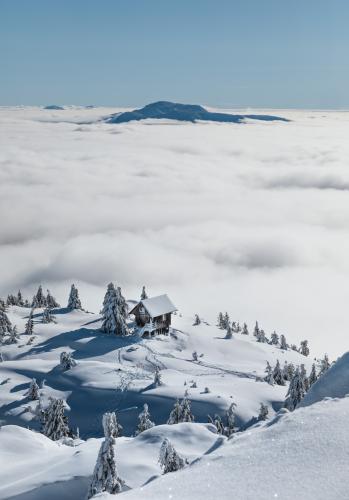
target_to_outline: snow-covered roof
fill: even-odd
[[[166,293],[162,295],[146,299],[139,301],[144,307],[150,316],[154,318],[167,313],[171,313],[177,310],[177,309],[168,297]],[[132,310],[130,313],[134,312]]]

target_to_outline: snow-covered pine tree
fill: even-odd
[[[182,414],[182,408],[180,403],[178,399],[177,399],[171,412],[170,413],[169,418],[167,422],[167,424],[171,424],[170,425],[179,423],[183,420],[181,420]]]
[[[226,330],[226,333],[225,338],[227,339],[231,339],[233,338],[233,334],[232,329],[229,323],[228,326]]]
[[[39,400],[39,387],[37,383],[35,378],[33,378],[30,383],[30,384],[27,395],[31,400]]]
[[[256,321],[253,334],[256,337],[260,336],[259,335],[259,330],[260,332],[259,328],[258,321]]]
[[[273,369],[268,361],[267,362],[267,367],[266,365],[265,371],[266,375],[264,379],[268,384],[273,385],[274,385]]]
[[[288,380],[290,381],[294,375],[295,371],[295,367],[294,367],[293,363],[289,363],[287,367],[288,371]]]
[[[235,402],[231,403],[228,409],[226,414],[226,418],[227,424],[224,432],[227,437],[230,437],[235,431],[235,410],[237,406]]]
[[[60,353],[60,364],[63,368],[64,370],[68,370],[76,366],[77,362],[73,359],[72,354],[64,351]]]
[[[18,290],[17,297],[17,305],[21,307],[25,306],[24,305],[24,303],[22,295],[21,290]]]
[[[267,405],[265,405],[262,403],[261,402],[260,407],[258,418],[259,421],[265,421],[268,417],[269,410]]]
[[[64,401],[61,399],[50,398],[50,402],[48,407],[45,411],[44,424],[43,434],[55,441],[65,437],[72,435],[68,426],[68,420],[64,413]]]
[[[306,393],[309,389],[309,382],[307,377],[306,370],[304,364],[301,364],[300,367],[300,375],[302,379],[304,388]]]
[[[13,306],[17,305],[17,297],[13,296],[15,295],[9,294],[8,294],[6,302],[7,307],[8,306]]]
[[[288,347],[285,336],[282,333],[280,336],[280,349],[285,350],[289,349],[288,348]]]
[[[55,308],[59,308],[60,306],[60,305],[52,295],[50,292],[50,290],[47,290],[46,301],[47,307],[51,309]]]
[[[249,335],[248,327],[246,323],[244,323],[243,326],[242,330],[242,334],[247,335]]]
[[[46,298],[43,293],[42,286],[43,285],[40,285],[36,294],[34,295],[32,305],[33,308],[42,308],[46,306]]]
[[[1,311],[5,312],[6,306],[5,302],[1,297],[0,300],[0,311]]]
[[[149,406],[145,403],[143,407],[143,411],[140,413],[138,417],[139,421],[136,432],[136,436],[144,431],[149,429],[155,426],[154,422],[150,420],[150,415],[148,407]]]
[[[127,314],[127,304],[121,293],[120,288],[115,289],[114,285],[111,282],[108,286],[106,294],[104,299],[102,313],[103,317],[102,330],[106,333],[124,336],[130,333],[126,320]]]
[[[34,324],[33,317],[33,311],[31,311],[28,317],[28,319],[25,326],[25,331],[23,332],[27,335],[33,335]]]
[[[154,386],[158,387],[158,386],[162,385],[161,375],[161,371],[159,367],[157,366],[155,367],[154,376]]]
[[[55,322],[55,318],[52,314],[51,310],[49,307],[45,307],[45,308],[42,315],[42,323],[47,324]]]
[[[141,300],[144,300],[148,298],[148,296],[146,292],[145,286],[143,286],[142,289],[141,296]]]
[[[289,388],[286,397],[285,403],[285,407],[291,411],[293,411],[297,406],[303,398],[305,394],[305,389],[303,381],[300,372],[299,368],[297,367],[295,372],[290,382]]]
[[[9,333],[9,335],[5,342],[8,344],[14,344],[18,343],[19,338],[17,327],[18,326],[14,325]]]
[[[191,410],[191,401],[185,396],[182,401],[181,404],[181,422],[192,422],[194,421],[194,417]]]
[[[236,333],[240,333],[242,330],[241,326],[240,325],[239,320],[236,324]]]
[[[312,367],[308,380],[309,386],[309,388],[316,382],[318,377],[317,376],[315,362],[314,364],[313,362]]]
[[[260,329],[258,334],[257,337],[257,341],[261,343],[266,343],[268,342],[267,338],[263,329]]]
[[[216,427],[217,434],[219,434],[223,435],[224,433],[224,426],[222,420],[220,416],[216,414],[213,418],[209,415],[208,414],[208,419],[209,423],[210,423]]]
[[[305,356],[307,356],[311,353],[310,352],[308,345],[308,340],[302,340],[300,344],[300,353]]]
[[[285,385],[284,377],[281,369],[279,360],[277,360],[276,364],[273,371],[273,378],[276,384],[281,386]]]
[[[88,493],[88,499],[89,499],[100,493],[105,492],[112,494],[121,493],[123,482],[118,475],[115,458],[115,453],[114,449],[115,439],[112,437],[106,437],[101,445],[94,470],[91,484]]]
[[[193,351],[192,356],[192,360],[196,362],[198,361],[198,355],[197,351]]]
[[[329,359],[328,354],[325,354],[323,359],[320,362],[320,369],[319,376],[324,374],[330,367],[331,365]]]
[[[278,345],[279,343],[279,338],[278,334],[274,331],[271,335],[271,344],[274,345]]]
[[[285,381],[289,381],[290,380],[288,368],[288,364],[286,360],[285,359],[284,365],[282,371],[283,378]]]
[[[217,323],[217,326],[222,329],[224,329],[224,320],[223,313],[221,312],[219,312]]]
[[[160,467],[162,468],[164,474],[177,471],[181,469],[185,466],[185,461],[177,452],[170,441],[166,437],[162,444],[160,449],[159,460]]]
[[[82,307],[81,302],[79,298],[79,293],[77,288],[74,283],[73,285],[72,283],[68,301],[67,308],[70,310],[82,310]]]
[[[12,325],[5,311],[0,309],[0,341],[4,341],[3,340],[6,334],[10,334],[12,330]]]
[[[226,311],[223,317],[223,329],[227,329],[228,325],[230,324],[230,320],[229,316],[227,312]]]
[[[104,413],[102,420],[103,427],[104,433],[105,438],[116,438],[122,435],[122,431],[123,427],[119,423],[116,415],[115,412],[106,412],[108,413]]]
[[[201,324],[201,322],[200,318],[198,314],[195,314],[195,316],[193,326],[196,326]]]

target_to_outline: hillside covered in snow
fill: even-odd
[[[50,498],[84,499],[90,486],[99,450],[109,443],[121,482],[121,494],[126,497],[161,499],[171,492],[172,498],[193,498],[193,493],[213,499],[218,491],[221,499],[234,497],[240,500],[271,498],[293,499],[299,490],[293,478],[302,474],[307,463],[307,477],[302,479],[303,499],[336,499],[349,485],[345,475],[348,439],[344,423],[347,417],[349,386],[346,355],[331,368],[289,343],[275,332],[265,333],[260,325],[239,325],[223,314],[212,324],[195,315],[185,317],[180,310],[173,313],[169,333],[142,338],[143,329],[137,328],[134,315],[125,314],[127,335],[106,333],[106,318],[110,313],[106,299],[100,314],[83,311],[76,287],[72,287],[67,307],[25,307],[17,305],[2,306],[2,336],[0,374],[0,459],[5,464],[0,473],[0,497],[27,500]],[[68,431],[62,439],[48,429],[49,409],[54,401],[62,401],[62,424]],[[174,449],[183,470],[164,475],[160,456],[165,442]],[[308,391],[303,401],[314,392],[321,395],[308,406],[290,413],[284,406],[293,409]],[[108,439],[104,419],[106,414],[117,418],[117,429]],[[332,458],[325,478],[321,474],[324,447]],[[176,418],[176,411],[186,403],[186,417]],[[290,406],[290,398],[297,394],[299,382],[302,386],[300,398]],[[127,300],[127,311],[133,310],[138,300]],[[335,454],[340,442],[343,451]]]

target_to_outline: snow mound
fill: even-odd
[[[349,394],[349,351],[341,357],[335,363],[311,388],[302,401],[300,406],[307,406],[315,403],[325,398],[341,398]]]
[[[283,121],[289,121],[287,119],[271,115],[242,115],[213,112],[210,112],[201,106],[197,105],[175,103],[166,101],[159,101],[147,105],[142,108],[127,112],[112,115],[105,121],[108,123],[123,123],[135,120],[137,121],[150,118],[153,119],[166,119],[193,122],[199,120],[219,122],[226,122],[239,123],[243,121],[247,118],[266,121],[272,121],[276,120]]]

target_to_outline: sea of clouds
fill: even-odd
[[[59,112],[37,108],[4,108],[0,109],[0,297],[20,288],[30,297],[40,282],[65,303],[71,282],[78,284],[82,301],[87,309],[98,311],[108,282],[115,281],[129,298],[138,298],[143,283],[151,294],[168,293],[184,315],[198,313],[213,322],[219,310],[227,310],[233,319],[247,322],[251,328],[257,318],[268,334],[275,329],[294,343],[308,337],[314,356],[328,351],[333,358],[348,348],[347,305],[349,301],[349,146],[348,136],[349,112],[274,111],[291,122],[249,122],[242,124],[155,122],[151,121],[116,125],[106,124],[98,119],[117,110],[69,108]]]

